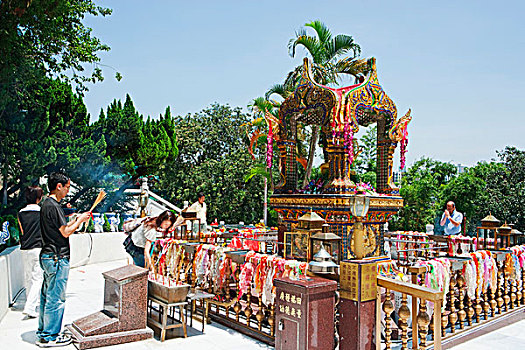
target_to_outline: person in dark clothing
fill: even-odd
[[[70,180],[66,175],[59,173],[51,173],[48,179],[49,197],[42,203],[40,214],[40,224],[43,244],[40,256],[40,265],[44,272],[44,276],[41,293],[39,320],[37,335],[38,339],[36,344],[41,347],[65,346],[71,343],[71,336],[60,334],[65,304],[66,286],[69,272],[69,261],[70,255],[69,236],[75,232],[81,224],[90,218],[90,212],[83,213],[71,222],[67,223],[64,212],[59,203],[68,193],[70,186]]]
[[[20,240],[24,269],[24,284],[26,292],[26,301],[23,314],[30,318],[34,318],[38,317],[40,300],[40,293],[43,277],[43,272],[39,263],[39,257],[42,245],[40,225],[40,208],[39,204],[42,198],[43,192],[42,188],[34,186],[26,188],[25,195],[27,206],[21,209],[18,214],[18,221],[20,229]]]

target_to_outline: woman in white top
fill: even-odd
[[[157,232],[161,232],[164,235],[176,222],[176,217],[171,211],[167,210],[158,216],[145,219],[140,225],[139,227],[132,232],[132,240],[135,247],[132,250],[131,255],[135,265],[142,267],[151,268],[151,260],[149,254],[152,242],[156,240],[157,236]]]
[[[24,284],[26,291],[26,302],[23,312],[27,317],[32,318],[38,317],[39,313],[40,299],[40,291],[42,286],[43,276],[43,272],[39,262],[39,256],[42,246],[42,241],[40,225],[40,208],[39,204],[42,198],[43,192],[42,188],[34,186],[26,188],[25,195],[28,205],[19,211],[18,216],[18,220],[21,236],[20,234],[21,250],[24,267]]]

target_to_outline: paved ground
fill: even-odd
[[[525,349],[525,320],[520,321],[490,333],[481,336],[475,339],[453,347],[454,350],[499,350],[512,350]]]
[[[206,326],[204,334],[200,332],[201,326],[200,322],[194,321],[194,328],[188,328],[188,338],[171,338],[162,343],[157,338],[135,343],[124,344],[108,347],[110,349],[151,349],[172,348],[197,350],[202,349],[232,350],[251,349],[270,349],[271,347],[215,323]],[[124,265],[127,261],[116,261],[107,263],[95,264],[77,268],[71,270],[68,286],[66,308],[64,319],[64,324],[68,324],[79,318],[100,310],[103,303],[103,293],[104,283],[101,273]],[[26,296],[22,294],[0,323],[0,339],[1,349],[35,349],[37,319],[27,319],[22,315],[22,311]],[[453,348],[455,350],[493,350],[497,349],[506,350],[525,349],[525,320],[524,320],[482,336]],[[70,345],[64,349],[75,349],[74,345]]]
[[[249,349],[270,349],[271,347],[215,323],[206,326],[204,334],[200,332],[201,324],[194,320],[192,329],[188,327],[188,338],[171,338],[162,343],[157,338],[139,342],[112,346],[107,349],[151,349],[172,348],[197,350],[202,349],[234,350]],[[64,324],[68,324],[79,318],[100,310],[103,304],[103,296],[104,282],[101,273],[127,264],[126,260],[114,262],[95,264],[77,268],[71,270],[68,283]],[[37,319],[26,319],[22,313],[23,306],[25,302],[25,296],[23,293],[0,323],[0,349],[38,349],[35,343],[36,339]],[[63,349],[76,349],[72,344]]]

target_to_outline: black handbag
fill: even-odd
[[[138,248],[134,243],[132,239],[132,233],[141,226],[141,224],[143,220],[141,219],[136,226],[132,228],[129,232],[126,232],[127,236],[123,242],[124,247],[126,252],[130,255],[134,255],[133,254]]]
[[[126,238],[123,243],[125,250],[128,254],[132,255],[132,254],[135,250],[135,246],[133,242],[131,232]]]

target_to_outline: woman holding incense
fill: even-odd
[[[170,211],[166,210],[158,216],[145,219],[140,225],[139,227],[132,232],[132,240],[135,247],[132,249],[131,254],[135,265],[142,267],[151,268],[151,256],[150,258],[151,245],[156,239],[159,232],[164,235],[176,224],[177,220],[174,214]]]

